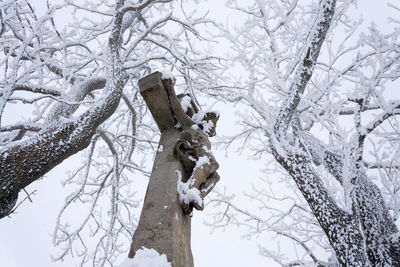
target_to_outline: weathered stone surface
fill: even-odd
[[[174,146],[180,134],[178,129],[172,128],[163,131],[159,145],[163,147],[162,151],[157,153],[147,191],[138,227],[134,234],[133,241],[129,257],[133,257],[135,252],[142,247],[152,248],[166,255],[169,262],[171,262],[173,267],[189,267],[193,266],[193,259],[191,251],[190,239],[191,227],[191,218],[183,212],[177,193],[178,176],[176,170],[183,171],[183,167],[180,161],[175,158],[174,153]]]
[[[173,128],[176,124],[170,105],[169,106],[168,96],[161,79],[161,72],[155,72],[139,80],[138,85],[140,89],[140,92],[144,99],[157,125],[161,132],[166,129]]]
[[[204,208],[202,200],[211,190],[219,179],[217,172],[218,164],[210,150],[211,146],[208,137],[215,135],[215,126],[218,119],[218,114],[212,112],[195,114],[200,111],[191,98],[191,108],[186,112],[182,109],[179,98],[175,95],[174,87],[175,79],[161,79],[161,73],[156,72],[140,80],[139,85],[140,91],[161,132],[161,137],[146,194],[143,207],[138,226],[134,234],[129,257],[134,257],[137,250],[143,247],[154,249],[167,256],[168,261],[172,263],[172,267],[193,267],[193,260],[190,241],[191,229],[191,215],[193,208],[200,210]],[[198,197],[191,199],[192,195],[187,193],[197,192]],[[196,116],[196,122],[192,119],[196,115],[202,115],[200,119]],[[178,195],[178,182],[179,184],[181,199]]]
[[[174,151],[175,145],[182,131],[174,127],[177,122],[171,109],[167,93],[161,79],[161,73],[155,72],[139,81],[140,92],[144,98],[162,134],[160,139],[158,151],[154,163],[145,198],[143,207],[138,226],[134,234],[129,257],[134,257],[136,251],[142,247],[152,248],[165,255],[173,267],[193,267],[193,257],[191,251],[190,237],[191,231],[191,218],[183,211],[178,197],[177,190],[178,176],[177,171],[184,172],[183,167],[179,159],[175,158]]]

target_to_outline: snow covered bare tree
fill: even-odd
[[[127,250],[127,246],[121,248],[121,239],[130,242],[137,219],[132,211],[137,205],[131,185],[132,175],[150,175],[144,169],[142,164],[146,156],[151,156],[159,134],[150,117],[143,101],[138,95],[137,80],[157,69],[166,69],[175,73],[184,84],[187,91],[206,90],[215,83],[213,58],[196,53],[196,42],[204,40],[195,27],[209,22],[204,16],[195,17],[184,9],[186,1],[156,0],[42,1],[13,0],[0,2],[0,68],[1,72],[0,117],[0,219],[14,213],[18,200],[30,199],[30,192],[25,198],[20,192],[33,182],[41,178],[54,167],[72,155],[87,148],[84,162],[73,171],[64,184],[73,184],[72,190],[58,216],[53,236],[54,244],[60,248],[60,253],[53,260],[62,260],[68,254],[81,259],[81,267],[91,260],[96,267],[111,264],[120,253]],[[72,206],[80,205],[85,208],[78,223],[68,219]],[[22,114],[12,114],[19,109]]]
[[[400,76],[400,31],[398,19],[389,19],[388,29],[381,29],[374,23],[367,29],[358,17],[357,0],[328,0],[312,1],[292,0],[284,1],[262,0],[247,4],[233,0],[229,2],[232,8],[247,15],[244,25],[236,29],[234,33],[223,29],[223,36],[231,41],[234,52],[234,60],[240,64],[241,73],[236,83],[238,89],[224,94],[225,98],[235,101],[240,101],[250,107],[247,113],[243,113],[243,132],[226,142],[239,139],[252,148],[258,157],[273,157],[275,164],[274,171],[269,173],[265,181],[269,186],[280,177],[297,190],[278,190],[256,187],[250,197],[259,203],[262,214],[243,207],[225,194],[212,201],[223,208],[216,216],[213,226],[220,227],[232,223],[248,227],[250,235],[259,235],[267,231],[291,240],[301,252],[294,261],[289,261],[276,250],[272,251],[263,245],[260,252],[284,266],[388,266],[400,266],[400,236],[396,223],[400,209],[399,202],[399,160],[400,136],[398,116],[400,112],[399,86]],[[399,7],[385,2],[389,8],[399,11]],[[279,203],[280,207],[271,208],[273,202]],[[297,192],[301,193],[302,199],[296,197]]]

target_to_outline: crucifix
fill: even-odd
[[[189,94],[176,95],[174,89],[175,79],[163,76],[161,72],[155,72],[139,80],[139,89],[161,133],[159,144],[138,225],[133,237],[129,258],[133,258],[137,250],[143,247],[155,249],[159,253],[165,254],[172,267],[193,267],[193,260],[190,243],[191,229],[191,219],[193,208],[199,210],[204,208],[203,199],[213,188],[219,179],[217,172],[218,164],[210,150],[211,146],[208,138],[214,136],[216,125],[219,115],[214,112],[204,112],[199,109],[194,100]]]

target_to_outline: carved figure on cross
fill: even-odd
[[[193,259],[190,246],[190,224],[193,208],[200,210],[204,209],[203,199],[212,190],[220,178],[216,171],[219,166],[211,151],[211,145],[208,138],[215,135],[216,124],[219,116],[216,112],[202,112],[190,94],[182,94],[177,96],[174,90],[175,79],[170,77],[163,77],[162,73],[156,72],[145,77],[139,81],[139,89],[161,133],[160,141],[149,182],[139,223],[134,235],[129,257],[133,257],[138,249],[143,247],[152,248],[165,255],[173,267],[193,267]]]

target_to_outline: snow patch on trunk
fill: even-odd
[[[160,254],[155,250],[151,248],[147,248],[143,247],[137,251],[135,257],[133,258],[126,258],[122,264],[117,267],[172,267],[171,263],[168,262],[165,254]]]

